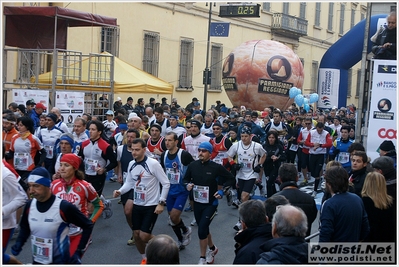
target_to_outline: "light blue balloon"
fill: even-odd
[[[310,109],[310,108],[309,104],[305,104],[304,107],[304,109],[307,113]]]
[[[310,95],[310,100],[309,102],[310,104],[315,103],[318,101],[319,97],[320,96],[316,93],[314,93]]]
[[[295,97],[295,103],[300,107],[303,105],[304,101],[304,96],[301,94],[297,95]]]
[[[294,98],[295,96],[299,94],[298,91],[299,90],[295,87],[292,87],[289,91],[289,96],[290,98]]]
[[[309,100],[306,98],[304,98],[304,105],[309,104]]]

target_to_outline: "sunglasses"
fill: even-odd
[[[208,150],[204,149],[198,149],[198,152],[203,152],[201,153],[210,152]]]

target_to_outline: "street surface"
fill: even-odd
[[[121,186],[115,182],[106,181],[104,192],[104,196],[112,201],[113,216],[108,219],[99,218],[95,225],[92,238],[93,242],[89,247],[82,260],[82,264],[95,265],[114,264],[126,264],[133,265],[140,264],[141,260],[141,256],[137,250],[136,246],[128,246],[127,243],[131,236],[131,232],[126,222],[122,204],[118,204],[118,199],[112,199],[112,196],[112,192]],[[215,258],[215,264],[219,265],[232,264],[235,256],[234,249],[234,238],[236,231],[232,228],[238,222],[238,210],[232,206],[227,206],[227,202],[224,197],[219,203],[218,212],[210,226],[210,230],[215,244],[218,247],[219,251]],[[199,241],[197,233],[197,226],[192,226],[193,230],[191,243],[187,246],[185,250],[180,251],[180,263],[188,265],[197,265],[200,256]],[[168,215],[167,215],[166,206],[164,212],[159,216],[154,228],[153,234],[167,234],[177,241],[177,239],[171,227],[167,222]],[[25,244],[22,251],[17,258],[25,264],[32,263],[30,241],[28,240]],[[189,225],[193,218],[193,212],[182,212],[182,218],[185,224]],[[312,233],[317,232],[318,218],[316,218],[312,228]],[[10,248],[15,242],[15,234],[7,249],[7,253],[10,253]],[[317,202],[319,202],[322,194],[318,194]],[[310,241],[318,241],[317,236]],[[258,188],[255,194],[259,194]]]

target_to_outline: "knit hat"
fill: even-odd
[[[119,129],[122,130],[127,130],[128,128],[126,123],[120,123],[119,125]]]
[[[76,154],[72,153],[66,153],[68,154],[63,154],[60,160],[60,162],[65,162],[73,166],[75,170],[76,169],[79,169],[80,163],[81,165],[81,160]]]
[[[171,114],[170,117],[171,118],[178,120],[178,118],[179,118],[177,114]]]
[[[191,126],[195,125],[199,128],[203,127],[202,126],[202,123],[200,121],[196,120],[191,120]]]
[[[156,128],[160,131],[161,134],[162,132],[162,128],[159,124],[155,123],[151,125],[150,128],[151,131],[151,128],[155,127]]]
[[[65,140],[70,144],[73,149],[74,145],[74,140],[72,135],[68,133],[65,133],[60,136],[60,141]]]
[[[131,112],[128,117],[128,120],[132,119],[134,117],[138,117],[137,113],[133,112]]]
[[[220,110],[220,112],[227,113],[228,112],[228,108],[226,107],[222,107]]]
[[[218,120],[217,122],[213,123],[213,127],[216,127],[214,126],[222,128],[222,126]]]
[[[35,183],[48,187],[50,187],[51,181],[51,177],[49,172],[43,167],[38,167],[32,171],[28,177],[28,182],[32,182]]]
[[[395,150],[395,146],[392,141],[388,140],[385,140],[380,144],[379,149],[385,151],[390,151]]]
[[[52,113],[50,113],[45,116],[48,117],[54,121],[54,123],[56,123],[58,118],[56,114]]]
[[[205,149],[209,151],[209,153],[212,153],[213,149],[213,147],[210,142],[203,142],[199,145],[198,149]]]
[[[23,113],[27,112],[26,111],[26,109],[24,105],[23,104],[19,104],[21,105],[18,105],[18,109]]]

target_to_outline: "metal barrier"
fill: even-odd
[[[320,234],[319,231],[317,232],[312,234],[306,237],[305,236],[305,241],[308,241],[313,238],[319,235]]]

